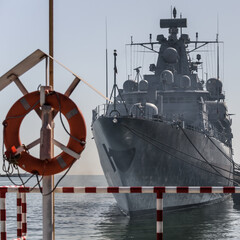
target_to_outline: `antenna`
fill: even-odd
[[[53,42],[53,10],[53,0],[49,0],[49,55],[53,57],[54,57]],[[52,86],[52,90],[54,86],[53,82],[54,76],[53,77],[54,72],[53,67],[54,69],[54,64],[53,59],[50,58],[49,61],[49,85]]]
[[[196,32],[196,37],[195,48],[197,48],[198,36],[198,32]]]
[[[180,33],[182,36],[182,26],[180,29]],[[182,19],[182,13],[180,13],[180,19]]]
[[[116,86],[117,88],[116,79],[117,69],[116,60],[117,56],[117,52],[118,51],[114,50],[114,110],[116,110],[116,89],[117,91]]]
[[[217,32],[216,36],[217,48],[217,79],[219,79],[219,18],[217,14]]]
[[[152,34],[149,34],[149,40],[151,44],[152,41]]]
[[[106,16],[105,23],[106,38],[106,96],[108,99],[108,45],[107,38],[108,40],[107,29],[107,18]],[[108,100],[106,100],[106,105],[108,102]]]

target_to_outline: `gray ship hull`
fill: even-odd
[[[113,118],[105,117],[99,117],[93,124],[93,133],[99,154],[102,167],[109,186],[228,186],[233,184],[227,179],[232,178],[233,164],[219,151],[220,150],[230,157],[232,156],[231,149],[216,139],[211,138],[212,141],[202,133],[186,129],[183,130],[175,125],[168,124],[165,122],[125,117],[118,117],[116,123],[113,122]],[[155,194],[116,194],[114,195],[120,208],[127,214],[131,214],[150,211],[156,208],[156,198]],[[221,194],[164,194],[164,208],[178,208],[207,203],[220,200],[225,197]],[[203,159],[193,146],[194,144],[204,157]]]

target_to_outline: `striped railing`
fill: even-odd
[[[156,211],[157,215],[156,224],[156,230],[157,240],[163,240],[163,194],[183,193],[188,194],[193,194],[200,193],[198,194],[211,193],[221,193],[225,194],[234,193],[240,193],[240,187],[236,187],[232,186],[225,187],[215,186],[217,187],[204,186],[200,187],[196,186],[192,186],[188,187],[182,186],[178,187],[174,186],[158,187],[153,187],[148,186],[144,187],[59,187],[55,189],[54,193],[120,193],[141,193],[145,194],[154,193],[156,194]],[[26,215],[26,193],[39,193],[41,189],[37,188],[32,189],[28,187],[2,186],[0,189],[0,203],[1,225],[1,240],[7,240],[6,225],[6,204],[5,206],[6,198],[6,193],[15,193],[19,194],[17,202],[17,229],[18,239],[20,240],[26,239],[27,228]]]
[[[26,216],[27,212],[26,197],[26,193],[21,193],[17,192],[17,235],[18,239],[26,239],[27,229],[27,225]]]
[[[26,203],[26,193],[21,193],[19,192],[19,188],[15,186],[9,186],[7,187],[0,187],[0,209],[1,229],[1,240],[3,239],[3,240],[7,239],[6,224],[6,193],[15,189],[14,192],[17,192],[17,239],[13,239],[16,240],[24,240],[26,239],[27,229],[26,213],[27,208]]]

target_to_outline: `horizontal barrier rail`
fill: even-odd
[[[225,187],[219,186],[164,186],[166,187],[158,186],[154,187],[152,186],[132,187],[123,186],[119,187],[57,187],[53,192],[58,193],[111,193],[115,194],[130,193],[156,194],[156,214],[157,212],[156,226],[157,240],[163,240],[163,194],[176,194],[180,193],[191,194],[218,193],[226,194],[233,193],[240,193],[240,187],[230,186]],[[1,224],[1,240],[6,240],[6,214],[5,203],[6,193],[34,193],[38,193],[42,192],[42,189],[19,186],[0,186],[0,202]],[[22,198],[17,201],[17,205],[22,207],[21,211],[18,208],[18,238],[20,235],[21,237],[16,239],[26,239],[26,236],[21,236],[23,234],[25,235],[27,231],[26,226],[27,226],[26,217],[26,198],[25,194],[23,194],[23,198]]]
[[[57,193],[147,193],[156,193],[158,192],[171,194],[172,193],[228,193],[240,193],[240,187],[230,186],[225,187],[219,186],[200,186],[202,187],[196,186],[170,186],[160,187],[145,186],[141,187],[57,187],[54,192]],[[39,188],[22,187],[22,186],[18,187],[12,186],[0,186],[0,193],[37,193],[41,192]]]

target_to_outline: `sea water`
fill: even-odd
[[[55,194],[55,240],[64,240],[68,239],[75,240],[86,240],[90,239],[103,240],[142,239],[147,240],[156,239],[156,220],[154,216],[129,218],[121,213],[112,194]],[[240,208],[233,205],[232,198],[220,203],[179,211],[164,213],[164,239],[167,240],[196,240],[229,240],[240,240]],[[28,239],[33,240],[38,240],[42,239],[42,197],[40,193],[31,193],[27,195],[27,207]],[[61,182],[59,186],[107,186],[104,176],[66,176]],[[10,239],[16,238],[16,194],[9,193],[6,200],[7,208],[7,238]],[[0,185],[12,185],[6,177],[0,177]],[[34,186],[36,181],[31,179],[27,186]],[[12,178],[18,184],[21,182],[16,178]],[[57,183],[58,176],[55,180]]]

